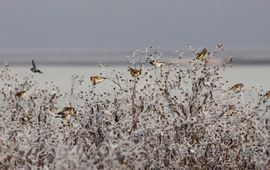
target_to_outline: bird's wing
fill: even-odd
[[[57,115],[55,116],[63,118],[67,115],[66,111],[62,111],[55,114]]]
[[[36,68],[36,66],[34,60],[32,58],[32,65],[35,70]]]
[[[230,89],[233,90],[237,88],[238,86],[238,84],[233,85]]]

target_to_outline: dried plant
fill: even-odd
[[[163,169],[270,169],[270,142],[269,95],[265,90],[254,88],[236,92],[230,88],[237,82],[228,82],[222,78],[223,67],[231,63],[225,62],[223,66],[212,65],[208,62],[224,49],[220,43],[216,49],[210,51],[210,57],[202,61],[195,58],[197,51],[189,45],[190,52],[193,57],[185,67],[178,64],[182,59],[178,56],[172,60],[174,64],[167,64],[157,68],[148,64],[150,60],[164,57],[159,48],[150,47],[144,50],[137,50],[129,59],[133,67],[143,66],[141,74],[135,77],[115,70],[108,72],[107,67],[103,71],[107,80],[93,85],[89,79],[78,75],[72,76],[71,88],[68,93],[60,89],[52,82],[40,87],[31,74],[21,78],[6,66],[0,70],[0,110],[0,169],[7,169]],[[89,90],[81,90],[82,81],[89,81]],[[111,89],[99,89],[101,83],[111,83]],[[69,113],[73,115],[68,119],[56,113]],[[20,96],[15,94],[25,90],[25,95]]]

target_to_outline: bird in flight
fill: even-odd
[[[20,98],[22,98],[26,95],[26,91],[24,90],[22,91],[18,91],[20,92],[15,93],[15,97],[16,96]]]
[[[218,42],[217,47],[218,49],[222,49],[223,48],[223,44],[219,43]]]
[[[149,63],[152,65],[156,67],[160,67],[166,64],[166,63],[158,59],[153,59],[152,61],[151,59]]]
[[[244,86],[244,84],[242,83],[238,83],[234,85],[229,89],[235,92],[236,93],[238,93],[242,91]]]
[[[32,66],[31,71],[35,73],[39,73],[43,74],[43,72],[42,72],[38,69],[37,68],[33,59],[32,60]]]
[[[93,84],[93,85],[97,85],[96,84],[101,82],[105,80],[105,79],[109,79],[108,78],[100,76],[91,76],[90,79]]]

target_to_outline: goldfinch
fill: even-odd
[[[108,78],[100,76],[91,76],[90,79],[93,84],[93,85],[97,85],[96,84],[101,82],[105,80],[105,79],[109,79]]]
[[[158,59],[154,59],[149,62],[151,65],[152,65],[156,67],[160,67],[166,64],[166,63]]]
[[[57,112],[57,116],[62,118],[66,120],[70,120],[72,116],[75,116],[76,112],[75,108],[71,107],[64,107],[62,111],[58,113]]]
[[[132,77],[136,77],[140,76],[142,72],[142,68],[138,69],[136,69],[129,67],[128,71],[130,71],[130,75],[131,73]]]
[[[204,48],[201,52],[197,53],[197,57],[196,58],[202,61],[204,61],[208,58],[207,57],[208,52],[206,48]]]
[[[235,92],[236,93],[237,93],[241,92],[244,86],[244,84],[242,83],[238,83],[234,85],[229,89]]]

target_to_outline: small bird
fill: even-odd
[[[62,111],[58,113],[57,112],[57,116],[61,118],[66,120],[70,120],[72,116],[75,116],[76,115],[76,111],[75,108],[68,106],[70,107],[64,107]]]
[[[218,50],[219,49],[223,49],[223,44],[219,43],[217,45]]]
[[[25,90],[15,93],[15,97],[16,96],[20,98],[22,98],[26,95],[26,91]]]
[[[109,79],[108,78],[100,76],[91,76],[90,79],[93,84],[93,85],[97,85],[96,84],[101,82],[105,80],[105,79]]]
[[[32,60],[32,66],[31,71],[35,73],[39,73],[43,74],[43,72],[42,72],[38,69],[37,68],[33,59]]]
[[[206,48],[204,48],[201,52],[197,53],[197,55],[196,59],[201,59],[199,60],[204,61],[208,58],[207,57],[208,52]]]
[[[241,92],[243,87],[244,87],[244,84],[242,83],[238,83],[234,85],[229,89],[232,90],[236,93],[237,93]]]
[[[160,67],[166,64],[166,63],[158,59],[153,59],[152,61],[151,59],[149,63],[152,65],[156,67]]]
[[[136,77],[140,76],[142,72],[142,68],[138,69],[133,68],[129,67],[128,71],[130,71],[130,75],[131,73],[132,77]]]
[[[268,90],[265,94],[266,97],[269,98],[270,98],[270,90]]]

